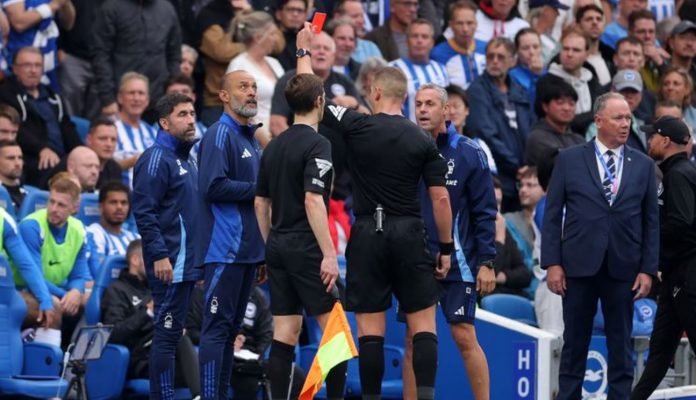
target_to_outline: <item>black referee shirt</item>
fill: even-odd
[[[405,117],[383,114],[369,116],[332,104],[327,104],[322,123],[341,132],[347,146],[347,159],[353,183],[354,211],[356,216],[373,215],[377,204],[382,204],[387,215],[421,217],[418,191],[421,177],[427,186],[445,186],[446,162],[441,156],[434,142],[427,133]]]
[[[329,141],[315,131],[310,126],[298,124],[290,127],[269,143],[263,153],[257,183],[257,196],[270,198],[272,203],[272,230],[276,232],[312,232],[305,211],[305,192],[321,193],[328,211],[328,204],[333,174],[333,170],[331,158],[331,147]]]

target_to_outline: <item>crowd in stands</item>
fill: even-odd
[[[116,324],[112,340],[127,345],[141,357],[131,357],[131,377],[147,372],[145,347],[152,334],[152,300],[145,283],[137,233],[130,216],[133,165],[158,136],[153,105],[164,93],[182,92],[195,100],[197,113],[196,136],[201,138],[224,111],[219,89],[224,73],[243,68],[256,78],[258,108],[256,138],[262,148],[292,124],[293,114],[284,95],[285,84],[296,73],[296,33],[316,11],[329,14],[324,31],[317,34],[310,50],[313,71],[324,83],[326,98],[341,106],[370,114],[366,99],[374,72],[386,64],[401,69],[408,80],[408,96],[402,112],[416,124],[415,92],[428,82],[447,88],[449,117],[458,133],[473,138],[484,150],[495,179],[499,210],[496,221],[496,293],[512,293],[536,301],[540,327],[563,331],[559,297],[542,285],[546,274],[539,266],[540,222],[546,188],[559,150],[588,141],[596,135],[591,105],[598,96],[611,91],[624,95],[633,113],[628,145],[647,153],[653,120],[665,114],[683,118],[692,131],[696,126],[696,0],[454,0],[2,0],[0,10],[0,181],[10,200],[0,215],[0,235],[5,256],[12,262],[16,284],[30,308],[24,328],[34,329],[34,339],[63,344],[70,335],[61,322],[79,317],[104,258],[113,255],[126,256],[129,266],[105,294],[102,309],[103,322]],[[331,140],[336,175],[330,210],[331,232],[337,252],[343,255],[351,224],[351,178],[346,167],[351,157],[332,129],[320,123],[319,132]],[[87,226],[77,218],[81,196],[97,196],[99,220]],[[238,345],[263,354],[269,342],[267,320],[256,321],[267,328]],[[47,191],[46,207],[21,214],[23,202],[34,192]],[[195,392],[197,373],[179,378]],[[195,344],[194,329],[187,328],[190,334],[181,346]],[[254,291],[251,302],[266,304],[262,293]],[[190,349],[179,348],[182,363],[190,356]]]

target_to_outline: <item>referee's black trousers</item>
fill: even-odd
[[[655,321],[650,340],[649,351],[649,356],[645,369],[631,395],[631,400],[644,400],[648,398],[663,379],[672,361],[684,331],[686,331],[691,347],[696,350],[696,265],[680,268],[663,277],[663,280],[658,300],[658,304]]]

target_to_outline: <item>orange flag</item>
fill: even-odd
[[[331,312],[318,349],[307,376],[299,398],[301,400],[312,400],[320,388],[330,370],[335,366],[342,362],[358,356],[357,350],[355,346],[350,327],[342,306],[340,302],[337,302]]]

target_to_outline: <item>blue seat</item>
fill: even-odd
[[[11,217],[16,220],[16,215],[13,204],[12,199],[9,193],[4,186],[0,185],[0,207],[4,208]]]
[[[61,364],[63,352],[58,348],[44,343],[35,343],[23,344],[20,329],[27,310],[24,301],[15,288],[11,272],[7,261],[4,257],[0,257],[0,395],[25,396],[39,398],[45,398],[63,396],[68,386],[68,382],[60,377]]]
[[[80,195],[80,208],[76,217],[83,223],[85,227],[95,222],[99,222],[100,218],[100,212],[99,207],[98,194],[92,193],[86,193]]]
[[[21,205],[18,212],[18,221],[37,210],[46,208],[47,206],[49,194],[48,191],[38,190],[32,190],[28,192]]]
[[[90,121],[84,118],[76,116],[71,116],[70,119],[76,127],[76,130],[82,142],[84,143],[90,127]]]
[[[508,294],[492,294],[482,298],[481,303],[481,308],[499,315],[536,327],[537,323],[534,308],[531,301],[520,296]]]

